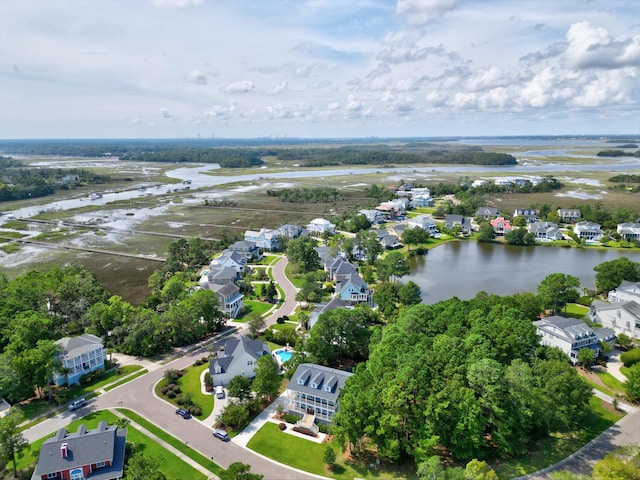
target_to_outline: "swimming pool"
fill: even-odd
[[[284,349],[279,349],[273,352],[276,356],[278,359],[279,364],[281,364],[289,360],[293,355],[293,351]]]

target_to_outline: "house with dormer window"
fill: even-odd
[[[599,343],[600,339],[590,327],[580,320],[573,318],[566,318],[558,316],[551,316],[532,322],[536,327],[537,334],[540,336],[540,344],[552,347],[556,347],[565,353],[573,364],[578,363],[578,352],[583,348],[588,348],[594,351],[594,357],[598,357],[600,350]]]
[[[105,368],[104,361],[104,353],[103,342],[101,338],[91,334],[84,334],[74,337],[65,337],[54,342],[60,347],[61,351],[58,358],[63,369],[59,372],[54,372],[53,380],[56,385],[61,386],[65,384],[72,385],[78,383],[81,376],[96,370]]]
[[[257,339],[253,340],[243,335],[237,338],[230,338],[226,340],[224,344],[218,351],[215,358],[211,359],[209,365],[209,372],[214,386],[225,385],[234,377],[239,375],[248,378],[255,378],[255,361],[260,357],[264,355],[270,355],[271,351],[268,345],[261,340]]]
[[[63,428],[57,431],[55,435],[45,440],[41,447],[37,465],[30,480],[117,480],[123,478],[123,473],[127,431],[114,425],[109,427],[105,421],[101,421],[95,430],[87,430],[86,425],[81,424],[75,433],[69,433]]]
[[[309,363],[303,363],[298,366],[287,387],[286,397],[288,402],[287,407],[288,413],[306,418],[308,426],[314,422],[308,423],[311,419],[306,415],[311,415],[314,421],[326,424],[330,424],[339,407],[339,395],[347,379],[353,373]]]

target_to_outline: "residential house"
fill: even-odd
[[[202,288],[206,288],[209,283],[222,285],[235,282],[239,277],[238,272],[232,267],[227,267],[215,265],[208,270],[203,271],[199,283]]]
[[[331,235],[335,234],[335,225],[325,219],[321,218],[315,218],[308,224],[306,228],[311,232],[317,234],[322,234],[326,232]]]
[[[247,263],[247,258],[243,255],[237,251],[233,251],[226,248],[220,255],[212,260],[209,267],[211,270],[217,266],[226,267],[231,267],[235,269],[238,274],[242,275],[245,271]]]
[[[340,299],[352,303],[366,303],[372,306],[372,291],[367,287],[367,283],[362,279],[358,273],[353,272],[348,275],[342,277],[336,282],[335,291]]]
[[[95,430],[87,430],[86,425],[82,423],[75,433],[69,433],[63,428],[57,431],[55,435],[45,440],[40,448],[37,465],[30,480],[114,480],[123,478],[123,473],[126,443],[127,429],[119,428],[115,425],[109,426],[105,421],[101,421]]]
[[[394,208],[398,216],[404,215],[410,204],[409,199],[405,198],[397,198],[386,202],[382,202],[379,206],[390,206]]]
[[[574,224],[574,232],[578,238],[592,241],[597,240],[601,237],[603,233],[599,224],[593,222],[584,221]]]
[[[595,356],[598,356],[600,351],[599,344],[599,338],[590,327],[580,320],[573,318],[566,318],[558,316],[550,316],[533,322],[536,327],[537,333],[541,337],[540,343],[547,346],[556,347],[563,351],[570,359],[573,364],[578,363],[578,352],[583,348],[588,348],[593,350]]]
[[[400,240],[398,236],[390,234],[380,237],[379,243],[386,249],[394,249],[401,248],[403,245]]]
[[[314,421],[330,425],[335,414],[339,409],[339,395],[347,379],[353,373],[309,363],[302,363],[297,368],[288,384],[286,395],[288,400],[287,409],[290,414],[307,418],[306,427],[310,428]],[[311,418],[306,417],[309,413]]]
[[[227,385],[232,378],[239,375],[247,378],[251,378],[255,377],[255,361],[260,357],[264,355],[270,355],[271,351],[268,345],[259,339],[253,340],[243,334],[240,337],[227,339],[224,344],[218,351],[216,357],[211,359],[209,365],[209,372],[214,386],[223,385]]]
[[[240,293],[239,287],[234,283],[226,283],[222,284],[216,283],[207,283],[205,288],[207,288],[213,292],[216,296],[220,310],[229,315],[229,318],[235,318],[241,311],[244,305],[243,300],[244,295]]]
[[[325,265],[325,269],[328,273],[329,279],[333,282],[338,282],[342,278],[357,272],[356,267],[341,256],[337,256]]]
[[[284,237],[291,239],[300,237],[306,233],[305,229],[295,224],[285,224],[277,229],[278,235]]]
[[[364,209],[358,211],[358,214],[364,215],[371,224],[377,224],[383,222],[384,218],[382,212],[375,209]]]
[[[514,211],[513,218],[520,216],[524,217],[527,223],[533,223],[537,221],[537,213],[535,208],[516,208]]]
[[[596,300],[591,304],[589,315],[592,320],[600,324],[604,327],[612,329],[617,334],[624,334],[635,339],[640,340],[640,303],[633,300],[614,303],[609,303]]]
[[[419,195],[412,195],[411,200],[411,205],[413,208],[428,207],[434,205],[434,200],[429,194],[423,195],[417,194]]]
[[[261,228],[259,231],[247,230],[244,235],[244,240],[252,242],[259,248],[270,251],[278,249],[278,244],[277,239],[279,232],[275,230],[265,228]]]
[[[317,305],[316,306],[309,316],[308,325],[309,330],[311,330],[317,322],[321,314],[325,312],[334,310],[338,308],[343,308],[352,309],[353,307],[351,303],[343,300],[339,297],[333,297],[328,302],[324,302]]]
[[[445,228],[450,230],[458,227],[463,234],[469,234],[471,231],[471,225],[472,219],[461,215],[447,214],[445,216]]]
[[[558,209],[557,212],[559,217],[563,222],[570,223],[576,222],[581,216],[581,213],[579,209]]]
[[[393,225],[389,227],[389,233],[396,236],[401,237],[405,230],[409,228],[412,228],[408,225],[403,223],[399,223]]]
[[[619,233],[622,239],[629,241],[630,240],[640,240],[640,223],[623,223],[617,225],[617,233]]]
[[[623,281],[619,287],[613,290],[608,293],[608,300],[613,303],[631,301],[635,301],[640,304],[640,282]]]
[[[408,222],[410,226],[415,226],[427,231],[431,235],[435,235],[439,233],[435,221],[430,217],[426,215],[422,215],[410,218],[409,218]]]
[[[505,219],[502,217],[497,217],[489,222],[492,226],[496,235],[503,235],[508,232],[512,230],[513,228],[510,221]]]
[[[59,358],[62,367],[65,371],[54,372],[53,380],[56,385],[61,386],[65,384],[72,385],[78,383],[81,376],[99,369],[105,369],[104,363],[105,355],[102,339],[92,334],[84,334],[74,337],[65,337],[54,342],[61,347],[61,352]]]
[[[563,235],[559,229],[558,230],[558,225],[550,222],[535,222],[527,225],[527,230],[535,236],[536,240],[542,241],[563,240]]]
[[[392,205],[382,205],[382,204],[375,207],[375,210],[379,212],[384,221],[388,221],[396,219],[398,215],[397,209]]]
[[[477,209],[475,216],[484,218],[485,220],[489,220],[493,218],[497,217],[501,214],[497,208],[484,206]]]
[[[228,247],[228,250],[238,253],[244,257],[247,262],[255,260],[259,261],[262,257],[259,247],[253,242],[244,240],[239,240],[241,241],[237,241]]]

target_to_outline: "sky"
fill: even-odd
[[[640,0],[0,0],[0,138],[283,138],[409,137],[578,134],[638,134],[640,130]]]

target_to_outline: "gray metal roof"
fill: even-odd
[[[74,337],[65,337],[54,342],[62,347],[62,354],[64,357],[73,358],[85,353],[95,350],[99,347],[103,346],[103,342],[101,338],[91,334],[84,334]]]
[[[64,428],[59,430],[55,435],[44,442],[40,449],[38,462],[32,478],[39,478],[43,475],[107,461],[112,462],[111,466],[98,469],[91,475],[91,479],[104,480],[118,478],[122,476],[127,429],[118,429],[116,425],[108,426],[105,421],[101,421],[95,430],[86,430],[86,425],[80,425],[77,432],[69,434]],[[61,446],[66,443],[68,452],[66,458],[62,456]]]
[[[533,322],[538,328],[555,333],[555,334],[562,335],[570,341],[594,336],[595,334],[591,328],[579,319],[571,318],[566,318],[558,316],[552,316]]]
[[[352,373],[336,369],[308,363],[303,363],[298,366],[287,387],[291,391],[299,392],[324,398],[328,400],[336,402],[339,396],[340,390],[344,387],[346,380]]]

